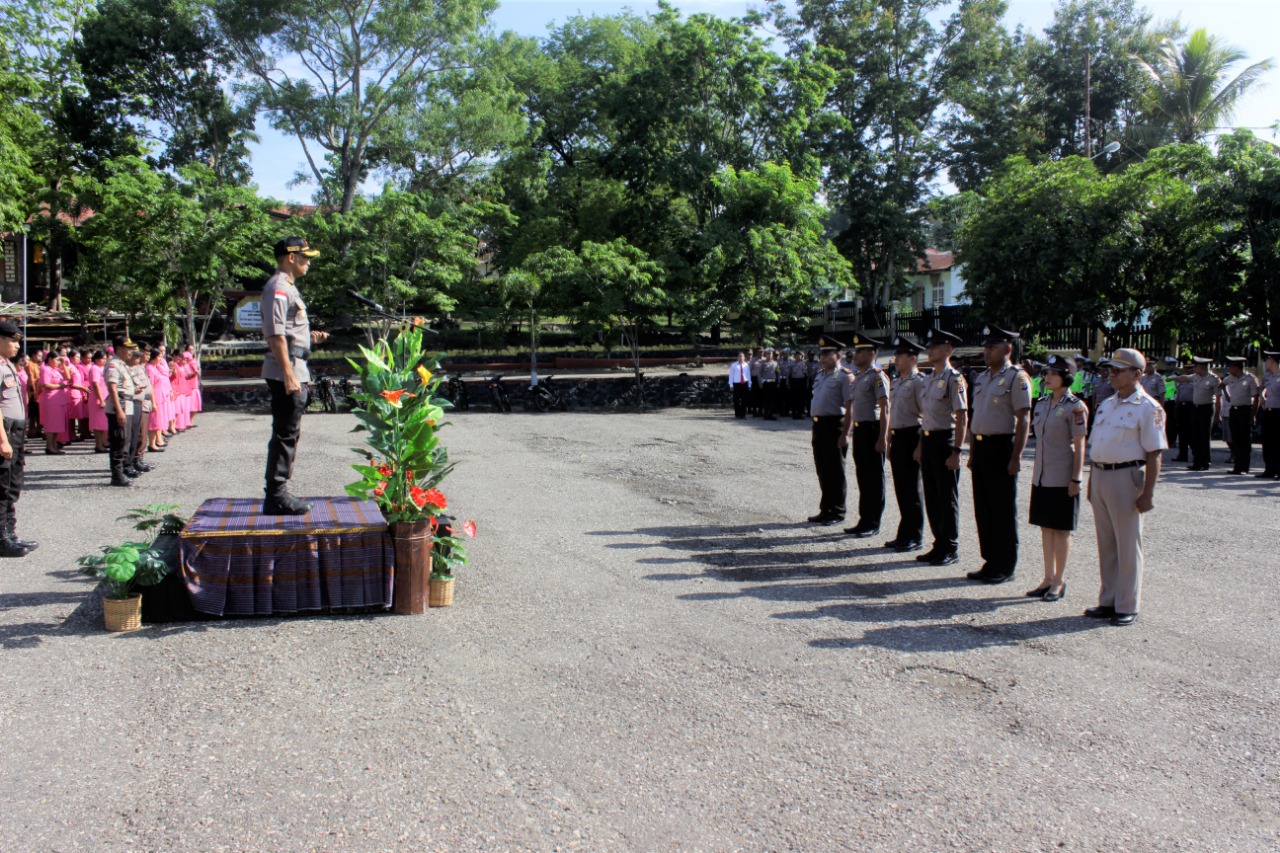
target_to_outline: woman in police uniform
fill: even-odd
[[[1077,527],[1089,410],[1085,403],[1069,390],[1074,377],[1074,368],[1068,360],[1054,354],[1046,367],[1045,386],[1050,393],[1035,406],[1032,422],[1036,443],[1030,502],[1030,523],[1041,528],[1044,563],[1044,578],[1040,586],[1026,594],[1030,597],[1040,597],[1047,601],[1059,601],[1066,593],[1064,575],[1072,534]]]

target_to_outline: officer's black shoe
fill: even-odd
[[[841,524],[844,520],[844,516],[831,516],[824,520],[817,523],[822,526],[833,526]]]
[[[981,578],[982,582],[991,585],[1001,584],[1013,580],[1015,574],[1009,573],[1011,574],[999,575],[989,575]]]
[[[155,470],[155,466],[147,463],[139,463],[135,466],[136,470],[137,470],[143,473],[148,473]]]
[[[113,476],[110,485],[114,487],[132,487],[133,481],[127,476],[121,476],[117,477]]]
[[[898,553],[909,553],[922,549],[922,543],[919,541],[908,540],[895,547],[894,550]]]
[[[1274,479],[1277,475],[1273,473],[1269,472],[1264,472],[1262,473],[1251,475],[1255,478],[1264,479]]]
[[[1099,606],[1086,609],[1083,614],[1085,617],[1099,619],[1109,619],[1116,615],[1116,612],[1112,606]]]
[[[939,554],[935,559],[929,561],[932,565],[941,566],[951,565],[959,562],[960,560],[958,553],[952,552]]]
[[[1124,626],[1132,624],[1137,620],[1137,614],[1125,614],[1116,612],[1110,619],[1110,624],[1114,626]]]
[[[286,492],[275,495],[269,495],[264,500],[262,511],[264,515],[304,515],[311,509],[311,504]]]
[[[843,532],[854,538],[868,538],[879,534],[879,527],[870,527],[854,526],[856,527],[845,528]]]
[[[895,549],[900,547],[904,544],[904,540],[897,538],[891,540],[884,543],[883,547],[891,549]]]
[[[29,552],[27,549],[23,548],[10,539],[0,540],[0,558],[20,558],[26,556]]]
[[[11,535],[9,541],[29,552],[36,550],[39,546],[39,542],[31,540],[24,540]]]
[[[932,563],[935,559],[940,559],[944,552],[940,551],[935,548],[932,548],[923,554],[917,555],[914,559],[919,562],[926,563]]]
[[[808,517],[807,521],[810,523],[821,523],[827,520],[830,516],[825,513],[820,513],[816,515]]]

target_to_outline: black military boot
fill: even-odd
[[[264,515],[304,515],[312,508],[310,503],[294,496],[285,490],[274,494],[268,494],[264,500],[262,511]]]
[[[39,546],[39,541],[24,540],[17,537],[14,527],[9,527],[6,532],[6,538],[13,543],[29,552],[36,550]]]
[[[7,537],[0,540],[0,558],[19,558],[24,557],[30,552],[19,545],[13,540]]]

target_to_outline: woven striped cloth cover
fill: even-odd
[[[314,506],[305,516],[263,516],[261,498],[213,498],[203,503],[181,533],[180,567],[195,610],[217,616],[271,615],[348,608],[391,607],[394,575],[394,545],[376,502],[343,496],[310,498]]]

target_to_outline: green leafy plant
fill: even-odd
[[[474,539],[478,530],[474,522],[469,520],[461,525],[459,530],[453,530],[451,519],[444,519],[436,526],[432,541],[432,565],[431,580],[450,580],[454,578],[455,569],[469,564],[469,558],[462,538],[458,535],[459,531],[469,539]]]
[[[100,554],[82,556],[77,561],[83,574],[99,579],[98,587],[106,598],[125,599],[132,597],[137,586],[153,586],[169,573],[169,567],[153,541],[129,541],[113,546],[102,546]],[[177,534],[187,522],[172,512],[178,505],[148,505],[130,511],[119,519],[134,521],[134,528],[141,532],[157,531],[157,535]]]
[[[362,479],[346,486],[347,494],[376,501],[388,522],[431,520],[448,507],[446,497],[436,488],[453,469],[437,433],[445,426],[444,411],[449,401],[434,395],[439,386],[439,357],[423,352],[421,321],[417,318],[403,325],[393,340],[379,339],[372,348],[360,347],[364,361],[349,360],[360,375],[360,390],[351,394],[356,403],[357,431],[367,431],[366,447],[353,449],[368,461],[352,466]]]

